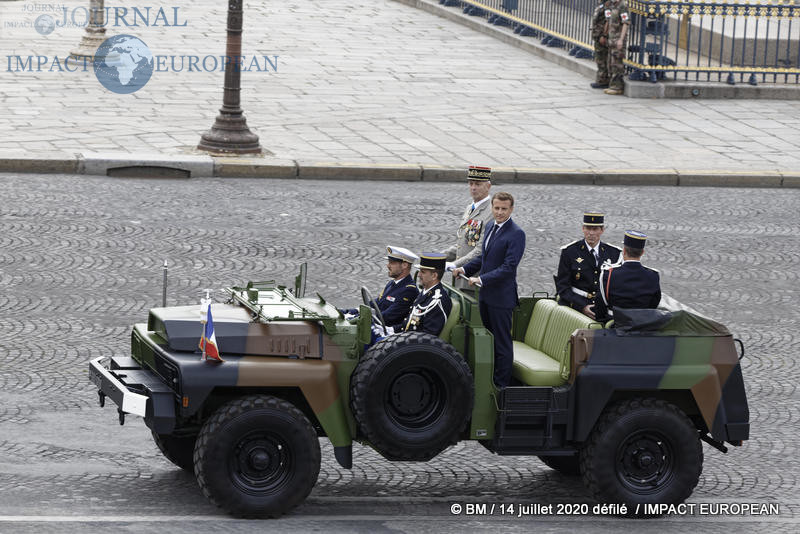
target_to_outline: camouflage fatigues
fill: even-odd
[[[599,84],[608,84],[609,80],[608,71],[608,44],[607,39],[604,45],[600,43],[600,38],[605,36],[605,7],[606,3],[605,0],[597,5],[592,16],[591,30],[594,47],[594,56],[597,66],[596,82]]]
[[[611,89],[624,89],[624,84],[623,80],[625,73],[623,59],[625,58],[627,45],[627,32],[621,49],[618,49],[616,43],[622,34],[623,26],[630,25],[630,14],[626,0],[608,0],[605,5],[606,31],[608,38],[608,65],[609,85]]]

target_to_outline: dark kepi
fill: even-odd
[[[446,255],[442,253],[430,252],[420,254],[420,260],[419,269],[445,270],[446,264]]]
[[[599,212],[594,211],[590,212],[586,211],[583,215],[583,226],[604,226],[604,214]]]
[[[624,240],[624,246],[634,249],[644,249],[647,237],[647,235],[641,232],[629,230],[625,233]]]

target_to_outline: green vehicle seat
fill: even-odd
[[[533,386],[562,386],[568,378],[569,366],[568,342],[573,332],[577,329],[602,328],[602,325],[579,312],[566,306],[560,306],[554,300],[544,299],[536,303],[523,342],[513,341],[514,360],[513,365],[513,376],[525,384]]]
[[[461,304],[459,298],[452,298],[452,308],[444,325],[439,337],[446,342],[450,343],[450,335],[453,328],[458,321],[460,314]]]

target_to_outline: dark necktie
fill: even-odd
[[[488,249],[491,243],[491,241],[495,234],[497,229],[498,229],[498,225],[494,224],[490,230],[487,236],[485,241],[486,245],[485,248]]]

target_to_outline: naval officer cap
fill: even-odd
[[[429,252],[420,254],[420,263],[418,267],[420,269],[445,270],[446,266],[446,255],[442,253]]]
[[[487,182],[491,180],[491,167],[473,166],[468,167],[468,174],[467,176],[468,180],[474,180],[478,181]]]
[[[644,249],[647,237],[647,235],[641,232],[629,230],[625,233],[624,240],[624,246],[634,249]]]
[[[604,214],[596,211],[588,211],[583,213],[583,226],[604,226]]]
[[[419,260],[418,256],[409,250],[401,247],[387,246],[387,255],[386,259],[407,262],[413,264]]]

